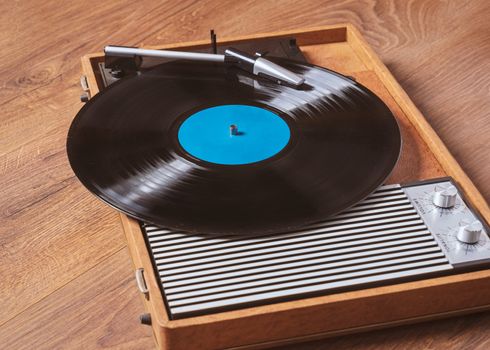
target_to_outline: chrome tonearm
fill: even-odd
[[[201,61],[223,63],[231,64],[239,68],[259,76],[264,76],[275,81],[284,82],[297,87],[304,83],[304,79],[296,74],[285,68],[262,57],[257,57],[232,48],[227,49],[224,54],[215,54],[164,50],[144,49],[131,47],[107,45],[104,49],[105,54],[109,56],[124,57],[132,57],[136,56],[145,57],[156,57],[170,59],[178,59],[196,61]]]

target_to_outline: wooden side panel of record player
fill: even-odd
[[[171,349],[207,349],[248,346],[257,347],[296,341],[381,327],[479,310],[490,307],[490,271],[486,270],[368,289],[281,303],[177,320],[169,320],[165,306],[153,268],[140,228],[136,221],[121,214],[135,268],[144,268],[149,293],[144,299],[146,308],[152,317],[152,327],[159,347]],[[349,24],[226,39],[221,40],[221,44],[230,45],[235,42],[267,37],[295,36],[303,52],[312,63],[319,64],[353,77],[376,93],[389,107],[397,118],[403,134],[404,146],[401,157],[388,182],[405,182],[440,176],[452,176],[464,191],[467,198],[486,220],[490,222],[490,210],[487,203],[448,151],[440,139],[387,69],[370,48],[356,29]],[[83,57],[82,62],[92,97],[99,89],[98,68],[97,63],[104,59],[102,53]],[[162,48],[177,48],[190,50],[204,47],[210,44],[204,41],[171,45]]]
[[[142,268],[146,285],[148,289],[148,293],[142,294],[146,312],[150,313],[152,322],[153,334],[158,345],[162,348],[169,348],[167,342],[167,332],[169,321],[167,316],[166,307],[163,300],[158,283],[153,272],[153,266],[138,222],[121,213],[120,215],[135,270]]]

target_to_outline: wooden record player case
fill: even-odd
[[[490,309],[490,270],[484,270],[335,294],[238,310],[174,320],[169,319],[140,226],[135,220],[121,213],[121,217],[135,269],[144,269],[144,278],[148,292],[143,294],[145,307],[151,318],[151,324],[158,348],[166,349],[259,348],[404,324]],[[219,43],[225,45],[267,37],[274,38],[294,36],[303,53],[311,63],[323,66],[352,77],[373,91],[387,104],[398,120],[403,135],[403,149],[399,163],[386,183],[400,183],[451,175],[464,192],[467,199],[486,221],[490,223],[490,210],[485,200],[449,152],[440,139],[391,74],[362,37],[358,30],[349,24],[314,28],[223,39]],[[85,89],[89,95],[95,95],[102,86],[98,65],[104,58],[102,53],[86,55],[81,59],[87,85]],[[210,42],[200,41],[163,46],[158,48],[193,50],[208,47]]]

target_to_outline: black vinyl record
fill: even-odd
[[[298,90],[220,64],[173,61],[123,79],[96,95],[80,111],[74,120],[68,134],[67,149],[70,163],[76,175],[89,190],[113,207],[141,221],[188,232],[211,234],[261,234],[289,231],[324,219],[357,203],[381,185],[396,164],[401,149],[401,138],[396,120],[385,104],[369,90],[347,77],[317,66],[281,59],[270,59],[305,78],[305,82]],[[277,115],[287,124],[290,134],[286,145],[267,159],[241,164],[223,164],[207,161],[190,153],[182,146],[179,131],[186,120],[197,112],[214,107],[230,105],[257,107]],[[268,141],[263,144],[256,152],[262,152]]]

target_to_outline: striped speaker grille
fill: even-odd
[[[404,278],[410,278],[453,269],[400,186],[384,186],[356,206],[332,218],[297,231],[265,236],[209,236],[180,232],[144,224],[143,228],[170,315],[172,319],[293,299],[313,295],[329,294],[335,291],[360,288],[374,284],[387,283]]]

